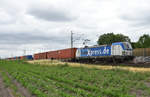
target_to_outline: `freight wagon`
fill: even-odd
[[[58,59],[59,58],[58,53],[58,51],[51,51],[47,52],[47,59],[53,59],[51,60],[55,59]]]
[[[68,61],[75,60],[76,52],[77,48],[67,48],[69,49],[65,49],[53,51],[46,52],[34,54],[34,58],[35,60],[46,59],[55,59],[64,61]]]
[[[74,61],[76,57],[76,52],[77,48],[69,48],[67,49],[60,50],[56,51],[58,52],[58,59],[60,59],[64,61]]]
[[[33,60],[33,56],[31,55],[27,55],[26,54],[25,59],[29,60]]]
[[[34,60],[47,59],[47,52],[42,52],[44,53],[40,53],[34,54]]]

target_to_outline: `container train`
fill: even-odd
[[[31,54],[30,56],[29,54],[30,58],[26,57],[28,56],[23,56],[28,58],[25,59],[31,59],[37,60],[44,59],[51,59],[51,60],[55,59],[64,61],[68,61],[85,62],[89,62],[87,61],[91,62],[107,60],[129,60],[133,58],[132,52],[132,47],[130,43],[128,42],[115,42],[117,43],[113,43],[110,45],[103,45],[95,46],[80,48],[71,48],[59,50],[52,51],[40,53],[34,54],[32,58],[31,58]]]

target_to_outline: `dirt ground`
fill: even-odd
[[[13,80],[12,78],[7,72],[8,77],[11,79],[12,79],[12,80],[11,84],[15,85],[17,87],[17,91],[12,91],[14,90],[9,87],[6,87],[2,77],[0,73],[0,97],[35,97],[35,95],[31,95],[31,93],[19,83],[14,79]]]
[[[5,87],[1,74],[0,76],[0,97],[14,97],[11,90],[10,89]]]

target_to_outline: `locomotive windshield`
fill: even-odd
[[[123,44],[125,49],[128,50],[132,50],[132,47],[130,43],[126,42],[124,43]]]

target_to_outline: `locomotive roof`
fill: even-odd
[[[111,44],[107,45],[96,45],[92,46],[82,47],[80,48],[93,48],[105,46],[110,46]]]
[[[102,45],[96,45],[92,46],[82,47],[80,48],[93,48],[105,46],[115,45],[123,43],[127,43],[125,42],[114,42],[116,43]]]

